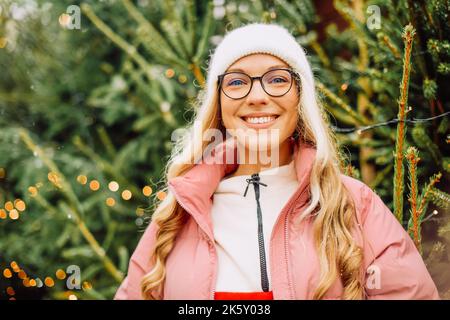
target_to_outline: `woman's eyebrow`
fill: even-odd
[[[266,71],[279,68],[288,68],[284,65],[277,65],[269,67]],[[232,68],[234,69],[230,69],[226,72],[241,72],[246,73],[246,71],[242,69],[238,68]]]

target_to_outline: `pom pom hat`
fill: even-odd
[[[254,23],[240,27],[228,32],[216,48],[210,61],[207,80],[207,95],[211,99],[213,91],[217,89],[217,77],[224,72],[236,61],[245,56],[258,53],[270,54],[279,58],[285,62],[295,71],[300,75],[302,82],[307,81],[310,85],[313,84],[313,76],[311,70],[307,61],[304,49],[298,44],[296,40],[288,30],[279,25],[273,24]]]

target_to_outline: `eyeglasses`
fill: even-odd
[[[279,68],[270,70],[258,77],[251,77],[245,73],[241,72],[230,72],[222,74],[218,76],[218,86],[227,97],[237,100],[246,97],[250,92],[252,88],[254,80],[259,80],[263,89],[269,96],[276,97],[280,97],[288,93],[292,86],[293,81],[297,79],[297,89],[301,88],[299,84],[300,79],[299,75],[294,71],[290,69]]]

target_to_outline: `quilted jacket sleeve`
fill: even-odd
[[[387,206],[383,202],[379,196],[366,186],[364,189],[365,207],[363,226],[363,230],[366,243],[370,250],[366,251],[370,256],[366,271],[366,291],[368,299],[440,299],[437,289],[428,271],[422,258],[410,236],[404,229]]]

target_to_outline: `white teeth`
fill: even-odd
[[[251,123],[259,124],[260,123],[267,123],[272,121],[275,120],[276,117],[272,116],[267,116],[269,117],[249,117],[245,118],[245,121]]]

